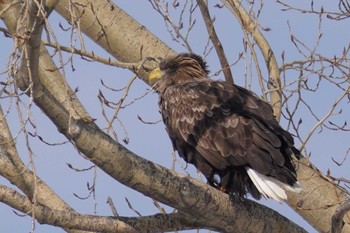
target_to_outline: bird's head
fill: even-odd
[[[163,82],[167,82],[166,86],[174,84],[179,84],[193,81],[195,79],[208,79],[208,72],[206,62],[199,56],[195,54],[191,53],[181,53],[174,56],[167,57],[160,61],[159,67],[153,70],[149,75],[149,79],[150,83]]]

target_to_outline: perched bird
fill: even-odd
[[[206,62],[199,56],[192,53],[183,53],[165,58],[159,63],[159,67],[152,71],[149,76],[150,82],[154,83],[154,88],[159,95],[159,106],[165,126],[174,147],[178,153],[185,161],[194,165],[206,177],[209,184],[229,194],[236,194],[242,197],[249,193],[258,200],[263,196],[267,198],[272,198],[280,202],[287,199],[284,188],[298,193],[301,189],[297,180],[295,168],[292,163],[292,156],[299,157],[300,153],[295,147],[292,136],[280,126],[274,116],[271,106],[258,97],[252,92],[239,86],[223,81],[214,81],[209,78]]]

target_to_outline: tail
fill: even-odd
[[[271,177],[269,177],[258,172],[252,169],[253,168],[246,167],[246,170],[250,178],[255,186],[262,195],[266,198],[271,198],[281,203],[282,201],[286,201],[287,197],[286,193],[284,189],[288,190],[289,191],[300,193],[302,189],[300,185],[297,181],[293,186],[291,186]]]

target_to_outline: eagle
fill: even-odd
[[[252,92],[244,88],[225,81],[215,81],[210,79],[206,63],[201,56],[191,53],[181,53],[176,55],[166,57],[160,61],[158,67],[149,73],[149,79],[159,96],[159,106],[163,121],[174,148],[185,161],[194,165],[206,178],[210,185],[228,194],[245,197],[248,193],[257,200],[262,197],[275,199],[280,202],[288,199],[285,190],[300,192],[301,188],[297,180],[295,167],[292,162],[293,158],[300,158],[300,153],[294,146],[293,136],[281,127],[274,116],[272,107]]]

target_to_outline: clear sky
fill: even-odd
[[[95,202],[92,197],[85,200],[78,199],[74,194],[84,198],[88,195],[87,184],[93,182],[94,170],[83,172],[76,172],[67,167],[67,163],[81,169],[90,167],[91,163],[83,158],[67,143],[60,146],[49,146],[43,143],[37,138],[30,137],[30,143],[35,155],[34,157],[37,173],[54,191],[79,212],[93,214]],[[121,111],[119,117],[121,124],[116,120],[114,127],[121,142],[127,136],[130,142],[125,146],[136,154],[169,168],[172,166],[172,148],[162,123],[147,125],[137,119],[139,115],[143,120],[155,122],[161,119],[158,109],[156,94],[150,91],[147,95]],[[319,35],[318,26],[318,15],[302,14],[292,11],[281,11],[282,7],[273,1],[264,1],[264,8],[259,18],[261,27],[272,29],[264,32],[277,57],[279,64],[281,64],[281,54],[284,50],[286,62],[303,59],[290,41],[291,32],[312,49]],[[99,90],[103,91],[104,95],[112,101],[118,101],[123,92],[111,92],[102,86],[100,79],[108,86],[118,89],[123,88],[133,75],[129,71],[85,61],[75,55],[74,60],[74,72],[68,64],[66,67],[66,78],[72,89],[79,88],[78,96],[92,117],[97,119],[97,123],[102,129],[107,125],[101,114],[101,106],[97,98]],[[125,198],[129,200],[134,208],[143,215],[155,214],[159,212],[150,199],[120,184],[104,174],[97,168],[96,191],[97,215],[112,215],[106,202],[107,196],[112,198],[121,216],[135,216],[136,214],[129,208]],[[334,176],[348,177],[344,167],[349,166],[349,162],[339,168],[332,162],[331,157],[339,161],[344,157],[349,146],[349,134],[325,130],[316,132],[307,145],[312,161],[321,171],[326,172],[328,168]],[[171,39],[161,17],[152,8],[148,1],[137,1],[114,0],[118,5],[176,51],[182,52],[187,50]],[[211,14],[216,16],[215,26],[228,57],[232,62],[242,51],[242,32],[233,15],[224,9],[212,8]],[[316,50],[326,56],[341,55],[343,47],[349,45],[350,33],[347,26],[348,21],[332,21],[323,17],[321,31],[323,36]],[[22,217],[15,214],[12,209],[0,203],[0,232],[29,232],[31,228],[30,217]],[[317,93],[308,93],[307,98],[321,119],[340,94],[339,90],[323,85]],[[67,140],[58,133],[55,127],[36,106],[32,106],[31,111],[36,127],[37,133],[50,143],[63,142]],[[197,17],[197,24],[189,38],[193,50],[201,55],[207,40],[207,35],[202,23],[202,17]],[[279,204],[273,201],[262,200],[262,202],[294,221],[310,232],[316,232],[305,221],[284,204]],[[61,43],[69,47],[70,32],[63,32],[59,27],[59,23],[68,26],[65,20],[54,12],[49,21]],[[0,37],[0,65],[1,72],[5,70],[6,61],[13,48],[12,39]],[[18,133],[19,127],[15,105],[5,100],[0,101],[5,112],[10,107],[9,123],[14,136]],[[301,137],[305,138],[308,132],[317,122],[305,108],[297,113],[303,120],[301,127]],[[129,103],[148,92],[148,87],[140,80],[136,80],[132,86],[125,103]],[[244,85],[245,64],[242,61],[232,68],[237,85]],[[23,136],[17,138],[17,148],[24,161],[28,163],[28,154]],[[110,57],[86,37],[85,42],[86,49],[102,56]],[[207,59],[212,74],[219,69],[219,64],[213,50]],[[337,10],[337,1],[324,1],[315,2],[315,10],[321,5],[326,9]],[[340,123],[350,117],[349,106],[344,103],[338,110],[343,109],[342,115],[333,119]],[[36,233],[52,232],[64,232],[58,228],[36,224]],[[176,164],[178,171],[195,175],[195,169],[190,165],[184,170],[180,167],[186,167],[182,160],[178,160]],[[252,90],[260,94],[255,76],[253,72]],[[297,7],[310,9],[310,1],[304,1]],[[289,73],[286,79],[290,82],[297,78],[297,74]],[[0,183],[13,187],[5,180],[0,177]],[[287,120],[282,120],[282,125],[287,128]],[[6,77],[2,72],[0,79],[4,81]],[[32,127],[28,126],[29,132],[36,132]],[[302,143],[296,140],[297,147]],[[260,61],[261,67],[265,63]],[[267,71],[263,69],[265,77]],[[113,113],[108,111],[109,117]],[[65,60],[70,56],[65,55]],[[311,77],[310,83],[314,82]],[[209,3],[215,5],[214,1]]]

